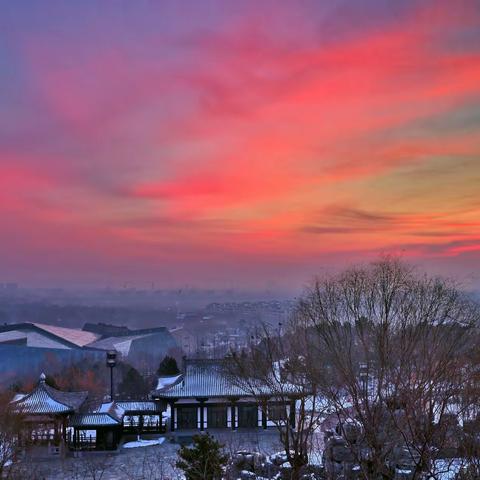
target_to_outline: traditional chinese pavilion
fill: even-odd
[[[46,444],[53,449],[60,451],[62,445],[64,445],[66,440],[68,418],[72,415],[79,411],[86,401],[88,396],[88,392],[64,392],[47,385],[46,380],[46,376],[42,372],[37,386],[30,394],[20,394],[16,395],[11,404],[13,411],[22,415],[25,428],[23,436],[27,443],[35,443]]]

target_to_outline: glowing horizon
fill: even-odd
[[[480,284],[480,8],[476,1],[366,1],[356,7],[350,2],[137,2],[118,4],[96,1],[68,3],[49,0],[42,2],[7,2],[0,7],[0,70],[3,88],[0,92],[0,280],[36,284],[137,284],[264,287],[296,288],[317,272],[393,252],[434,272],[454,276],[477,288]]]

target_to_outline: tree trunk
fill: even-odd
[[[307,462],[309,461],[302,457],[296,457],[298,458],[294,458],[290,461],[290,465],[292,469],[291,472],[291,480],[300,480],[302,468],[309,463]]]

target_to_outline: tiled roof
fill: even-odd
[[[173,385],[171,388],[160,389],[153,392],[152,396],[156,398],[186,398],[209,397],[243,397],[252,395],[247,390],[241,388],[230,381],[221,361],[215,360],[187,360],[185,364],[185,373],[182,381]],[[264,394],[270,394],[265,390]]]
[[[150,401],[138,402],[133,401],[129,402],[117,402],[117,405],[127,412],[161,412],[160,406],[156,402]]]
[[[12,407],[18,412],[32,414],[49,414],[72,413],[79,409],[88,396],[88,392],[63,392],[48,386],[45,382],[45,375],[42,373],[38,385],[34,391],[17,400],[15,398],[12,402]]]
[[[119,420],[107,413],[94,412],[94,413],[75,414],[70,418],[69,422],[69,426],[74,427],[84,427],[107,426],[113,426],[121,424],[121,420]]]
[[[72,416],[69,422],[69,426],[76,427],[87,427],[121,425],[125,412],[121,405],[120,405],[115,402],[102,403],[96,412],[79,413]]]

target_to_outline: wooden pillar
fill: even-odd
[[[204,430],[204,409],[204,400],[200,400],[200,404],[198,408],[200,409],[200,430]]]
[[[53,423],[54,427],[53,440],[54,446],[58,441],[59,443],[59,421],[58,419],[54,417]]]
[[[197,407],[197,419],[197,426],[201,431],[205,430],[206,426],[205,406],[205,402],[209,399],[204,397],[194,399],[200,404]]]
[[[262,412],[262,419],[261,417],[262,423],[262,428],[265,429],[267,428],[267,411],[268,413],[267,406],[267,402],[264,402],[262,405],[261,414]]]
[[[175,429],[175,421],[176,417],[175,406],[175,401],[171,401],[173,402],[170,402],[171,415],[170,420],[170,429],[172,433]]]
[[[237,402],[233,401],[231,403],[231,426],[232,430],[236,430],[236,403]]]
[[[65,417],[63,418],[62,427],[62,435],[64,444],[68,443],[67,442],[67,418]]]

